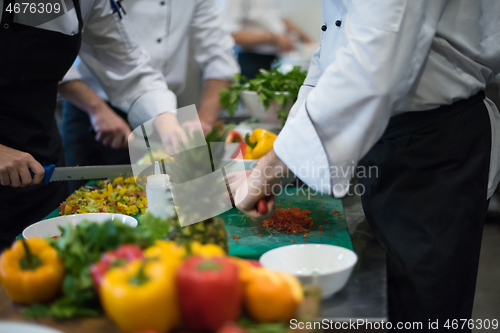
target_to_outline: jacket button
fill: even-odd
[[[157,40],[157,43],[161,43],[162,41],[161,37],[160,39],[159,37]]]
[[[161,6],[165,5],[165,1],[161,1],[160,4]]]
[[[8,29],[9,28],[9,24],[5,23],[3,27],[5,28],[3,29]]]
[[[338,19],[335,23],[336,26],[339,27],[341,26],[342,22],[339,20]]]
[[[326,31],[327,29],[327,25],[323,25],[321,28],[322,31]]]

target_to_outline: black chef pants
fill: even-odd
[[[62,134],[64,151],[66,166],[82,166],[101,165],[130,164],[129,148],[121,149],[114,149],[103,145],[94,139],[96,134],[92,129],[91,123],[88,114],[69,102],[65,100],[63,104],[63,119]],[[72,193],[88,181],[72,181],[68,184]],[[121,117],[127,122],[127,116],[122,110],[109,106]]]
[[[474,97],[428,112],[418,112],[406,113],[392,118],[382,138],[361,161],[361,167],[378,167],[378,178],[372,173],[372,177],[359,179],[366,191],[362,201],[366,216],[377,237],[387,252],[389,318],[395,327],[397,322],[422,322],[425,331],[429,323],[438,320],[440,331],[450,331],[443,328],[446,323],[451,324],[455,318],[461,329],[463,322],[459,319],[471,319],[483,226],[488,205],[487,191],[491,146],[491,125],[487,110],[483,102],[484,94],[480,93]],[[465,324],[463,331],[470,331]]]

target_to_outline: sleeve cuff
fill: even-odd
[[[144,94],[137,99],[132,105],[128,114],[128,120],[133,129],[163,113],[170,112],[176,114],[177,104],[177,99],[174,93],[169,90],[155,90]]]
[[[203,72],[203,80],[214,79],[228,81],[234,81],[234,75],[240,72],[240,68],[234,57],[229,55],[225,55],[221,60],[213,61],[207,64]]]
[[[329,195],[333,195],[338,198],[345,196],[349,189],[349,185],[352,172],[343,173],[338,171],[336,167],[331,167],[324,147],[308,114],[305,103],[303,103],[293,119],[288,120],[285,126],[274,143],[274,149],[278,157],[289,167],[292,172],[313,190],[319,192]]]

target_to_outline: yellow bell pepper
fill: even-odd
[[[194,241],[190,243],[192,255],[199,255],[207,259],[212,258],[218,256],[225,256],[226,254],[224,250],[219,246],[214,244],[207,244],[203,245],[196,241]]]
[[[264,268],[254,268],[246,274],[251,274],[251,278],[247,277],[244,294],[245,305],[250,316],[259,322],[273,322],[286,321],[293,318],[304,296],[300,282],[292,275],[285,273],[271,271]]]
[[[153,259],[157,258],[163,261],[171,264],[174,269],[180,266],[185,256],[186,252],[185,248],[176,244],[175,242],[171,241],[156,241],[154,245],[144,250],[145,257]]]
[[[0,258],[0,281],[9,297],[14,301],[22,303],[30,304],[49,301],[56,295],[60,288],[64,277],[64,266],[56,251],[46,240],[39,238],[31,238],[26,240],[19,240],[15,242],[11,248],[4,251]]]
[[[274,142],[277,137],[277,135],[263,129],[255,129],[251,136],[248,133],[244,140],[247,144],[246,153],[243,159],[259,159],[269,152],[273,147]]]
[[[175,280],[175,269],[160,260],[153,261],[149,260],[138,260],[121,267],[115,268],[107,272],[103,279],[101,286],[101,302],[107,315],[126,333],[135,333],[148,330],[159,332],[167,332],[176,326],[180,322],[180,317]]]

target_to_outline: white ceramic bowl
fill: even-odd
[[[266,110],[263,103],[259,102],[259,98],[257,93],[253,91],[243,91],[240,93],[240,97],[249,115],[264,122],[281,126],[282,122],[277,116],[277,111],[281,109],[282,106],[273,101],[268,109]],[[290,102],[286,106],[287,113],[289,112],[294,103]]]
[[[110,220],[115,221],[119,221],[132,227],[136,227],[138,223],[136,219],[130,216],[110,213],[91,213],[87,214],[82,214],[61,216],[35,223],[27,227],[22,233],[24,238],[39,237],[49,237],[61,235],[61,232],[58,227],[70,224],[74,226],[84,221],[88,221],[98,223],[103,223]]]
[[[311,284],[316,283],[321,287],[323,298],[328,298],[343,288],[347,282],[357,261],[357,255],[352,251],[342,247],[330,245],[316,244],[303,244],[280,247],[269,251],[263,254],[260,259],[260,263],[266,268],[277,271],[283,271],[294,275],[299,279],[302,284]]]
[[[64,333],[60,331],[52,328],[34,324],[9,321],[0,321],[0,332],[9,333]]]

